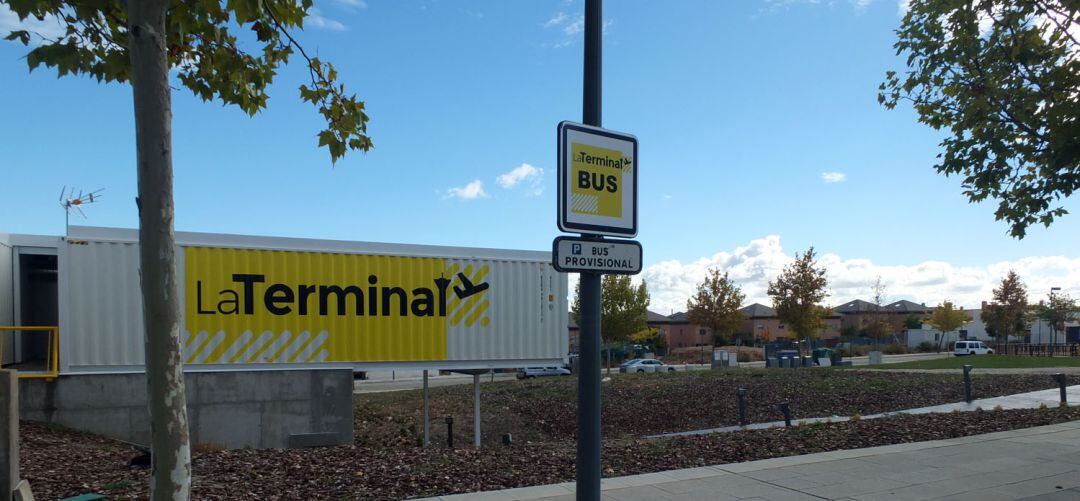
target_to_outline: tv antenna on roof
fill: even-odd
[[[82,206],[91,204],[97,201],[101,198],[103,189],[99,189],[85,194],[82,190],[77,190],[73,187],[64,186],[61,191],[59,201],[61,206],[65,211],[65,236],[68,232],[70,216],[73,211],[85,219],[86,216],[82,209]]]

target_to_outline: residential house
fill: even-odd
[[[763,342],[768,342],[792,339],[792,335],[787,327],[778,317],[776,311],[772,308],[758,303],[754,303],[739,310],[746,316],[741,331],[751,333],[755,338]],[[831,310],[824,320],[824,327],[817,338],[828,344],[832,344],[839,338],[841,326],[842,317]]]
[[[933,312],[933,307],[928,307],[924,304],[921,304],[906,300],[901,300],[882,306],[882,311],[891,328],[893,333],[902,333],[906,328],[907,321],[909,317],[917,318],[923,321]]]
[[[853,329],[857,332],[861,333],[869,326],[878,320],[884,320],[889,326],[889,333],[897,338],[906,330],[908,318],[913,316],[923,321],[934,309],[908,300],[901,300],[881,306],[861,299],[854,299],[835,308],[834,312],[841,316],[841,329]]]
[[[779,319],[774,309],[768,306],[758,303],[754,303],[744,307],[739,310],[745,317],[741,331],[752,334],[754,338],[766,342],[771,342],[781,338],[788,338],[787,333],[783,324]]]
[[[668,347],[696,346],[700,345],[700,340],[694,340],[693,344],[687,344],[686,339],[690,338],[689,334],[695,326],[691,326],[685,318],[685,313],[678,320],[652,311],[647,311],[647,327],[657,329],[662,337],[668,340]],[[576,353],[579,349],[580,326],[573,320],[573,315],[569,314],[568,323],[569,353]],[[673,332],[678,344],[672,346],[670,337]]]
[[[712,345],[712,339],[711,330],[702,326],[695,324],[691,324],[688,317],[688,313],[684,312],[678,312],[666,317],[670,321],[664,325],[663,335],[669,349],[701,346],[703,343],[707,346]]]
[[[876,304],[859,299],[855,299],[834,308],[833,312],[841,316],[841,328],[851,328],[861,332],[871,324],[878,318],[882,316],[880,309]]]

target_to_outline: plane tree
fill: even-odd
[[[707,327],[713,334],[715,344],[727,343],[733,334],[741,327],[746,317],[740,310],[745,295],[739,286],[730,279],[728,273],[721,274],[718,269],[713,268],[707,271],[705,278],[698,286],[694,294],[687,302],[687,315],[690,323]]]
[[[172,141],[172,86],[184,87],[205,101],[213,100],[236,106],[252,117],[268,105],[268,89],[280,68],[297,52],[310,81],[299,87],[299,99],[312,104],[327,124],[317,135],[318,145],[326,148],[333,163],[351,150],[368,151],[372,146],[364,103],[346,91],[332,65],[310,55],[296,38],[312,6],[312,0],[215,0],[182,2],[163,0],[99,0],[90,2],[71,0],[1,0],[22,22],[30,18],[59,23],[61,34],[54,37],[19,28],[6,34],[5,39],[27,46],[26,62],[30,71],[43,67],[54,69],[59,76],[87,76],[99,82],[131,85],[135,131],[142,307],[144,313],[146,369],[153,456],[150,490],[152,499],[189,499],[191,479],[190,449],[180,343],[180,322],[175,255]]]
[[[903,101],[912,104],[920,122],[945,133],[935,168],[941,174],[960,177],[963,193],[970,202],[996,201],[995,219],[1008,223],[1010,235],[1023,239],[1029,226],[1036,224],[1049,225],[1067,212],[1062,201],[1080,188],[1080,104],[1080,11],[1075,0],[909,0],[894,48],[906,60],[906,72],[889,71],[879,89],[879,102],[891,110]]]
[[[982,309],[980,316],[990,333],[1000,341],[1007,342],[1010,336],[1019,336],[1027,330],[1029,316],[1029,310],[1026,287],[1015,270],[1010,270],[1000,283],[993,291],[993,302]]]
[[[816,337],[824,325],[824,319],[829,310],[820,305],[827,296],[827,286],[826,269],[816,261],[814,248],[810,247],[805,253],[795,255],[795,260],[784,268],[776,279],[768,283],[767,293],[770,297],[780,320],[786,324],[796,341],[808,341]]]
[[[956,306],[950,301],[945,301],[936,307],[931,315],[927,320],[927,324],[940,332],[936,348],[940,352],[946,333],[955,331],[973,320],[962,309]]]

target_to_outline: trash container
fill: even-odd
[[[795,350],[779,350],[777,354],[778,357],[781,361],[780,367],[787,368],[794,368],[799,366],[801,362],[800,361],[799,352]]]
[[[833,360],[834,352],[832,349],[826,348],[815,348],[812,353],[812,357],[816,365],[820,359],[828,359],[831,361]]]

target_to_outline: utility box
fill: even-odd
[[[713,352],[712,364],[711,368],[719,368],[728,367],[736,365],[734,362],[734,357],[728,350],[719,350]]]

